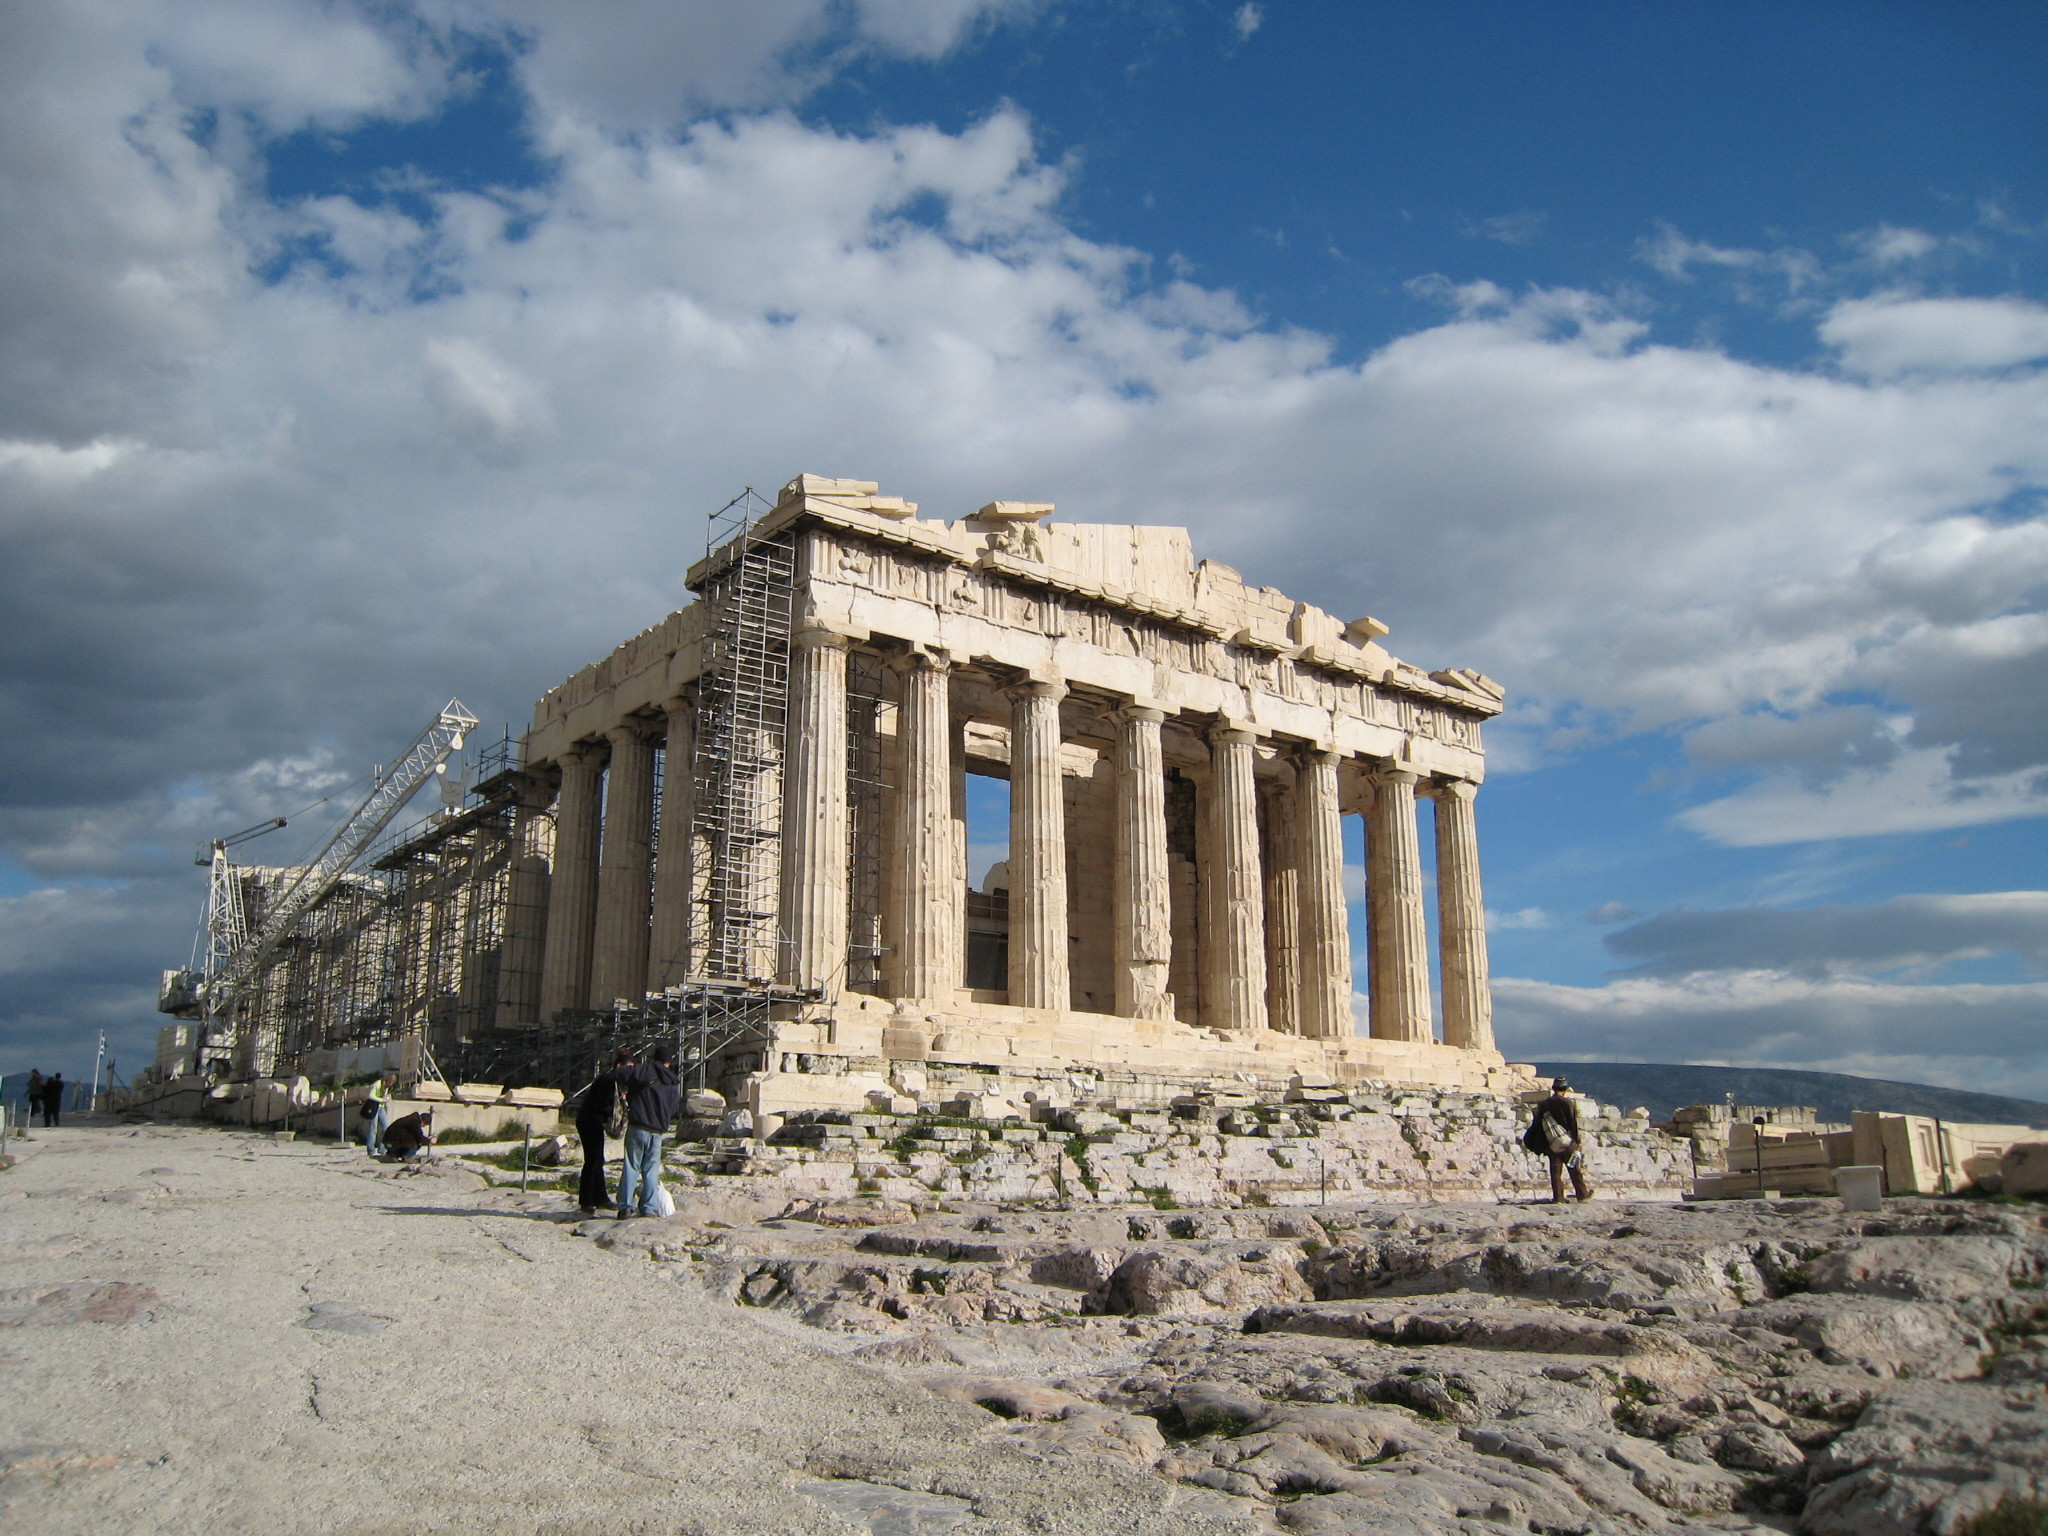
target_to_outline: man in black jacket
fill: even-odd
[[[615,1068],[612,1079],[627,1094],[628,1118],[621,1177],[617,1196],[618,1218],[656,1215],[662,1140],[676,1114],[682,1088],[674,1067],[675,1053],[673,1045],[664,1042],[651,1048],[642,1064]]]
[[[613,1209],[614,1204],[607,1189],[604,1167],[606,1152],[606,1126],[617,1090],[614,1073],[631,1065],[631,1053],[622,1049],[616,1052],[611,1069],[598,1075],[585,1091],[579,1103],[575,1123],[583,1154],[583,1161],[579,1184],[579,1205],[583,1215],[588,1216],[600,1209]]]
[[[1575,1104],[1569,1096],[1570,1085],[1563,1077],[1553,1080],[1551,1095],[1539,1104],[1528,1138],[1532,1147],[1540,1140],[1549,1161],[1553,1203],[1564,1203],[1564,1176],[1569,1172],[1576,1199],[1583,1203],[1592,1195],[1583,1170],[1583,1143]]]

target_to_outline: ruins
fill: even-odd
[[[526,739],[497,1011],[514,1026],[686,997],[749,1023],[726,1028],[711,1079],[762,1111],[862,1104],[907,1069],[970,1068],[1019,1092],[1075,1069],[1108,1072],[1144,1101],[1217,1080],[1273,1091],[1300,1077],[1512,1093],[1531,1083],[1494,1049],[1474,804],[1485,771],[1480,726],[1503,707],[1500,687],[1474,671],[1423,671],[1383,649],[1384,624],[1336,617],[1194,555],[1183,528],[1054,522],[1050,504],[996,501],[957,521],[933,520],[869,482],[805,475],[687,577],[697,600],[542,696]],[[1008,857],[983,892],[969,888],[965,800],[970,773],[1009,781]],[[1367,1034],[1356,1027],[1341,831],[1345,815],[1365,820]],[[1419,801],[1433,802],[1443,1038],[1435,1034]]]

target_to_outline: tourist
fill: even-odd
[[[632,1215],[655,1216],[657,1209],[662,1140],[676,1113],[681,1092],[679,1079],[674,1067],[675,1048],[666,1041],[651,1048],[642,1064],[617,1067],[612,1075],[617,1085],[625,1090],[629,1107],[622,1171],[617,1197],[617,1217],[622,1220]]]
[[[61,1072],[47,1079],[43,1088],[43,1126],[54,1127],[60,1124],[64,1086]]]
[[[609,1194],[604,1170],[606,1151],[606,1126],[612,1112],[617,1091],[616,1071],[631,1065],[631,1053],[621,1048],[615,1054],[611,1069],[598,1075],[584,1091],[576,1116],[576,1130],[582,1147],[583,1162],[579,1185],[579,1205],[583,1215],[589,1216],[601,1209],[614,1209],[614,1203]]]
[[[366,1149],[369,1156],[379,1158],[385,1155],[390,1103],[398,1080],[396,1071],[386,1071],[369,1089],[365,1104],[367,1114]]]
[[[1564,1179],[1568,1172],[1576,1199],[1583,1203],[1592,1195],[1583,1171],[1584,1149],[1576,1107],[1569,1095],[1571,1085],[1561,1076],[1553,1081],[1550,1096],[1539,1104],[1525,1142],[1548,1156],[1553,1203],[1564,1203]]]
[[[382,1143],[385,1153],[406,1161],[414,1160],[432,1145],[433,1139],[431,1112],[416,1111],[388,1124],[382,1131]]]
[[[39,1069],[32,1069],[24,1092],[22,1122],[25,1129],[29,1121],[41,1111],[44,1079]]]

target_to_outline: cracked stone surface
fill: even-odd
[[[276,1530],[278,1509],[320,1529],[871,1533],[875,1536],[1203,1533],[1804,1532],[1811,1536],[1946,1536],[2003,1497],[2048,1494],[2048,1250],[2039,1207],[1918,1199],[1852,1215],[1831,1201],[1158,1209],[795,1197],[773,1177],[671,1174],[679,1213],[669,1220],[581,1222],[561,1192],[521,1194],[456,1161],[392,1171],[330,1148],[200,1129],[94,1126],[42,1134],[0,1184],[0,1365],[0,1520],[10,1532]]]
[[[1104,1460],[1169,1483],[1233,1529],[1327,1533],[1805,1531],[1817,1536],[1944,1536],[2003,1497],[2048,1493],[2048,1250],[2039,1207],[1901,1199],[1877,1215],[1844,1213],[1832,1199],[1697,1205],[1605,1202],[1562,1208],[1500,1204],[1167,1211],[1140,1208],[780,1198],[773,1179],[679,1176],[679,1215],[663,1222],[588,1224],[598,1246],[682,1270],[743,1314],[784,1318],[852,1344],[848,1354],[987,1415],[987,1429],[1050,1466]]]
[[[1231,1501],[1189,1503],[1171,1482],[1102,1455],[1047,1462],[1007,1435],[1013,1423],[848,1355],[855,1338],[807,1329],[774,1312],[744,1313],[689,1279],[690,1270],[577,1238],[566,1196],[494,1191],[466,1169],[390,1170],[323,1143],[285,1143],[214,1129],[86,1124],[37,1133],[0,1181],[0,1527],[13,1536],[211,1531],[661,1533],[665,1536],[1069,1533],[1138,1536],[1253,1530]]]

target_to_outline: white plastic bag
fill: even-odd
[[[658,1216],[666,1217],[675,1215],[674,1200],[664,1184],[657,1180],[654,1201],[655,1212]]]

